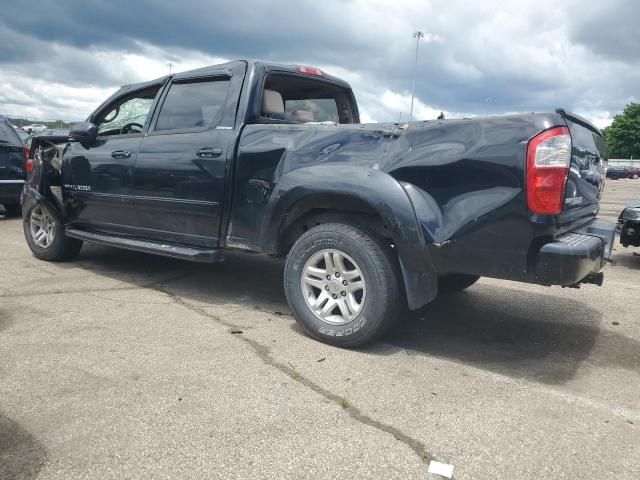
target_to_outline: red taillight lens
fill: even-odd
[[[32,157],[31,159],[31,152],[29,147],[27,146],[23,146],[23,153],[25,160],[25,166],[27,173],[31,173],[32,169],[33,171],[34,161]]]
[[[304,66],[299,66],[296,68],[297,72],[306,74],[311,75],[319,76],[323,76],[323,72],[320,69],[312,67]]]
[[[550,215],[559,214],[562,210],[566,182],[568,174],[571,156],[571,139],[569,130],[565,127],[557,127],[542,133],[530,140],[527,149],[527,174],[526,179],[528,208],[535,214]]]

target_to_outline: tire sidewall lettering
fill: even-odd
[[[367,322],[366,316],[362,316],[357,319],[353,325],[349,324],[346,326],[341,327],[341,326],[330,327],[320,326],[318,330],[319,333],[326,336],[345,337],[357,333]]]
[[[299,271],[300,265],[304,263],[305,259],[310,252],[323,248],[330,247],[339,248],[343,247],[343,243],[341,240],[333,238],[320,238],[312,241],[308,247],[300,253],[293,263],[292,268],[295,271]]]

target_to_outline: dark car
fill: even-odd
[[[635,202],[626,206],[619,216],[618,223],[620,227],[620,242],[624,247],[633,246],[640,247],[640,202]]]
[[[606,173],[606,177],[613,180],[617,180],[623,178],[629,178],[629,171],[630,171],[629,167],[621,166],[612,166],[607,168]]]
[[[20,202],[20,197],[26,178],[26,162],[24,145],[22,140],[6,117],[0,116],[0,202],[4,207],[9,216],[19,216],[21,211]]]
[[[123,87],[100,105],[85,123],[74,125],[68,136],[35,136],[32,141],[35,163],[23,195],[23,224],[26,241],[36,257],[52,262],[73,258],[85,241],[202,262],[220,262],[227,250],[234,249],[285,257],[284,291],[295,318],[309,334],[325,342],[345,347],[359,346],[384,332],[405,308],[416,309],[432,301],[440,292],[462,291],[484,276],[548,285],[602,284],[602,269],[611,252],[616,224],[597,218],[604,181],[605,144],[601,132],[588,121],[563,110],[499,117],[372,124],[360,124],[355,96],[347,83],[316,68],[252,61],[234,61]]]

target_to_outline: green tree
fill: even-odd
[[[629,158],[640,159],[640,103],[632,103],[627,104],[622,114],[616,115],[611,125],[605,128],[603,132],[607,143],[610,158]]]

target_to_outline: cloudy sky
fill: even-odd
[[[640,2],[633,0],[475,0],[334,0],[288,1],[243,0],[235,2],[208,0],[36,0],[32,2],[3,1],[0,23],[0,114],[71,120],[82,120],[118,86],[167,74],[171,62],[175,72],[238,58],[253,58],[316,66],[350,81],[357,96],[364,121],[388,121],[408,118],[415,50],[411,32],[419,29],[428,32],[421,45],[417,74],[415,118],[431,119],[443,110],[449,117],[552,110],[561,106],[582,114],[602,127],[630,101],[640,101],[640,35],[637,30]]]

